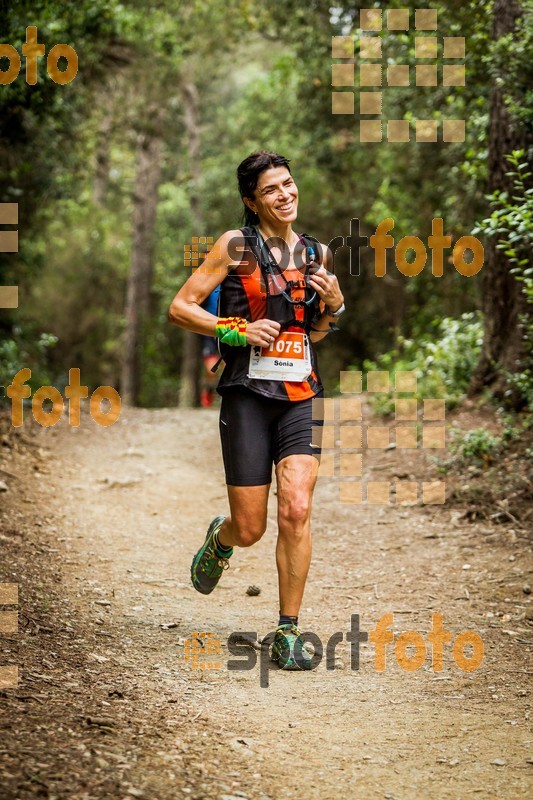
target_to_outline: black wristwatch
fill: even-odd
[[[345,310],[345,305],[343,302],[342,304],[338,310],[334,312],[327,306],[325,308],[325,313],[330,316],[336,319],[342,315],[346,309]]]

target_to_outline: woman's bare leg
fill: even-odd
[[[318,461],[313,455],[295,454],[282,459],[276,466],[278,502],[278,537],[276,551],[276,558],[278,570],[280,614],[298,617],[311,559],[311,539],[310,522],[313,492],[318,472]]]
[[[260,539],[266,530],[267,518],[267,507],[270,484],[255,486],[227,486],[230,509],[230,516],[226,517],[218,533],[218,541],[225,547],[247,547],[252,545]]]

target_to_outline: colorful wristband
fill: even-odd
[[[248,323],[245,319],[238,317],[232,317],[228,318],[222,318],[218,320],[215,331],[215,335],[223,343],[230,346],[246,346],[246,330]]]

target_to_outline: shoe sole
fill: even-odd
[[[194,589],[199,593],[205,595],[209,595],[215,589],[218,582],[213,585],[214,586],[206,590],[196,585],[194,581],[194,565],[197,553],[195,555],[191,563],[190,573],[191,577],[191,581]],[[211,526],[213,525],[214,519],[210,524],[207,531],[206,536],[204,540],[204,546],[210,534]],[[226,519],[222,516],[222,520]]]
[[[191,580],[193,587],[197,592],[202,594],[204,595],[208,595],[216,588],[216,584],[210,589],[207,590],[207,591],[196,585],[194,581],[194,575],[193,571],[194,567],[194,557],[191,566]]]

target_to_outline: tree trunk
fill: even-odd
[[[139,135],[137,150],[137,168],[135,182],[131,268],[128,280],[125,314],[126,326],[124,341],[124,352],[121,377],[121,398],[124,405],[135,405],[138,401],[141,382],[141,355],[144,326],[150,309],[150,290],[152,284],[158,187],[160,182],[160,173],[162,149],[162,139],[152,131]]]
[[[94,203],[98,206],[103,207],[105,202],[109,179],[110,153],[110,140],[113,123],[112,110],[111,104],[112,98],[110,91],[106,91],[102,103],[102,114],[98,129],[96,145],[95,168],[95,172],[93,186],[93,197]]]
[[[506,397],[513,405],[521,405],[517,391],[507,382],[506,372],[517,372],[517,361],[525,356],[525,350],[522,327],[519,323],[519,315],[526,312],[526,301],[520,285],[510,271],[512,266],[503,251],[496,249],[497,237],[490,237],[482,275],[482,303],[484,315],[484,340],[481,355],[473,374],[469,390],[470,396],[479,393],[483,387],[489,386],[495,398],[502,399]],[[504,102],[503,92],[497,81],[493,80],[490,98],[489,146],[488,165],[488,190],[491,194],[497,190],[512,192],[512,179],[505,174],[511,168],[504,157],[513,150],[528,147],[527,137],[524,127],[511,118]],[[523,14],[521,3],[516,0],[494,0],[493,39],[497,39],[514,31],[517,19]]]
[[[195,85],[191,82],[185,82],[182,88],[182,93],[184,105],[184,119],[187,136],[187,142],[189,163],[192,176],[190,202],[192,217],[196,236],[203,236],[203,221],[200,202],[200,143],[199,102],[198,93]],[[199,342],[199,336],[189,331],[185,331],[183,337],[183,343],[179,400],[180,406],[187,407],[199,405],[201,360]]]

